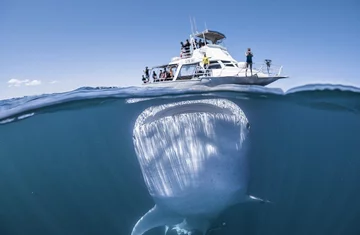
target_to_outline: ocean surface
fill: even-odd
[[[190,100],[225,99],[234,103],[243,110],[251,124],[249,158],[249,193],[268,200],[273,203],[244,203],[232,206],[223,211],[214,223],[219,224],[225,223],[221,229],[213,231],[211,235],[237,234],[242,235],[360,235],[360,88],[336,85],[310,85],[294,88],[286,92],[272,88],[227,85],[210,88],[206,87],[196,87],[180,89],[162,88],[96,88],[84,87],[70,92],[27,97],[0,101],[0,235],[111,235],[130,235],[135,223],[155,204],[146,186],[134,149],[133,132],[135,121],[142,112],[149,107]],[[164,228],[156,228],[145,234],[164,234]]]

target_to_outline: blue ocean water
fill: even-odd
[[[215,224],[227,223],[219,230],[212,231],[211,235],[228,234],[266,234],[286,235],[321,234],[332,235],[339,234],[360,235],[360,205],[358,201],[360,191],[360,88],[335,85],[311,85],[294,88],[286,92],[265,87],[225,85],[211,88],[199,87],[179,89],[163,88],[94,88],[84,87],[71,92],[28,97],[0,101],[0,235],[37,234],[77,234],[117,234],[130,235],[134,225],[155,204],[147,190],[134,149],[133,140],[133,130],[135,121],[140,114],[149,107],[187,100],[225,99],[233,102],[243,110],[251,124],[250,133],[249,166],[250,178],[248,191],[252,194],[271,201],[269,204],[245,203],[229,207],[220,214]],[[163,228],[150,230],[147,234],[164,234]]]

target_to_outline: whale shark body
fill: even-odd
[[[139,115],[135,123],[133,131],[133,141],[135,150],[146,186],[155,203],[154,207],[138,220],[133,229],[131,235],[141,235],[155,227],[164,226],[166,234],[169,230],[174,231],[178,234],[193,234],[195,231],[205,235],[210,228],[212,222],[223,211],[230,206],[247,201],[258,201],[263,202],[265,201],[247,194],[248,176],[247,154],[249,141],[248,135],[250,127],[248,119],[242,109],[234,103],[225,99],[204,99],[184,101],[156,106],[148,108]]]

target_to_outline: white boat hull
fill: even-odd
[[[193,85],[199,85],[214,86],[226,84],[247,85],[254,85],[265,86],[279,79],[287,78],[286,76],[268,77],[264,77],[250,76],[246,77],[232,76],[223,76],[219,77],[203,77],[199,79],[184,80],[166,81],[153,82],[149,83],[144,83],[143,86],[158,87],[175,87]]]

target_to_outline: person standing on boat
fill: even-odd
[[[206,55],[206,53],[204,53],[204,56],[202,61],[204,69],[208,69],[209,63],[209,59]]]
[[[245,73],[247,77],[247,71],[248,67],[250,67],[251,75],[252,77],[252,68],[253,60],[252,62],[253,53],[251,52],[251,48],[248,48],[247,52],[245,53],[246,59],[246,73]]]
[[[161,81],[163,77],[163,73],[161,69],[159,73],[159,80]]]
[[[191,56],[190,51],[190,47],[191,45],[188,39],[186,39],[186,42],[184,46],[185,52],[185,58],[189,58]]]
[[[156,75],[155,71],[153,71],[152,78],[153,78],[153,82],[157,81],[157,73]]]
[[[173,78],[173,67],[170,67],[169,70],[169,74],[170,78]]]
[[[151,77],[149,75],[149,70],[147,65],[144,71],[146,79],[147,78]]]
[[[194,39],[193,46],[193,50],[195,50],[200,47],[198,45],[197,39]]]
[[[183,42],[180,42],[181,46],[180,58],[183,58],[185,51],[185,46]]]
[[[202,61],[204,69],[205,69],[205,73],[203,73],[207,76],[210,76],[208,68],[210,63],[209,61],[209,57],[206,56],[206,53],[204,53],[204,56]]]

